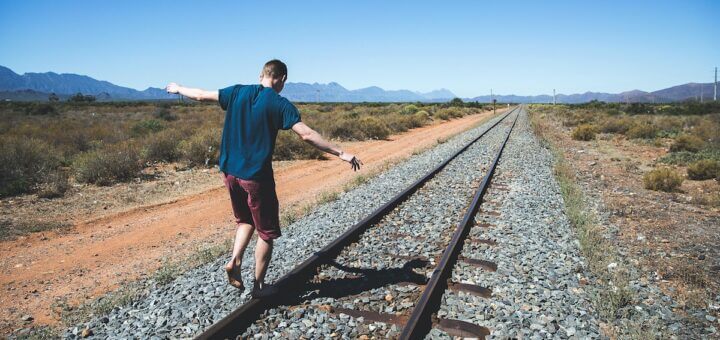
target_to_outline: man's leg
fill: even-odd
[[[232,255],[229,261],[225,266],[229,281],[231,285],[239,289],[244,289],[241,272],[241,266],[244,253],[255,228],[249,223],[252,219],[251,213],[247,205],[248,195],[239,183],[237,178],[223,173],[223,180],[229,191],[233,212],[235,217],[237,226]]]
[[[245,223],[239,223],[237,226],[234,242],[232,254],[230,261],[226,264],[226,268],[231,270],[236,267],[239,269],[242,263],[244,253],[247,246],[248,245],[254,231],[254,227],[252,225]]]
[[[256,244],[255,257],[255,277],[256,283],[260,284],[264,284],[264,279],[271,259],[273,247],[273,242],[272,238],[267,241],[262,239],[259,236]]]

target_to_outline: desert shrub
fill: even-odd
[[[671,137],[675,136],[682,131],[684,126],[684,122],[681,117],[669,116],[663,116],[656,120],[655,123],[659,130],[659,135],[665,137]]]
[[[400,111],[404,114],[408,114],[410,115],[414,114],[420,110],[417,106],[413,104],[409,104],[409,105],[404,106],[402,110]]]
[[[163,105],[158,106],[154,112],[153,115],[157,118],[166,121],[174,121],[178,119],[178,117],[170,111],[170,105],[165,104],[161,104]]]
[[[672,169],[663,167],[653,170],[645,174],[643,178],[644,186],[646,189],[658,191],[672,192],[677,190],[683,182],[683,178]]]
[[[181,151],[182,158],[188,162],[192,166],[210,166],[218,161],[220,144],[222,135],[222,129],[210,127],[204,127],[206,128],[201,128],[187,140],[180,143],[179,147]]]
[[[582,112],[571,111],[563,114],[563,126],[569,127],[573,127],[581,125],[590,123],[591,120],[589,116]]]
[[[37,189],[37,193],[38,197],[45,198],[51,198],[62,197],[65,193],[70,187],[68,179],[68,175],[66,172],[59,170],[53,170],[48,173],[42,180],[40,184]]]
[[[656,126],[649,122],[640,122],[631,127],[627,132],[626,135],[631,138],[646,139],[650,139],[656,137],[658,131]]]
[[[438,110],[434,113],[434,117],[437,118],[444,120],[450,120],[448,119],[458,118],[463,116],[463,112],[457,108],[455,107],[451,107],[447,108],[443,108]]]
[[[423,110],[416,112],[415,115],[418,120],[423,122],[423,125],[429,120],[431,116],[427,111]]]
[[[704,144],[703,140],[696,136],[687,134],[683,134],[678,136],[670,147],[671,152],[685,151],[692,152],[697,152],[701,150]]]
[[[288,131],[280,131],[277,137],[274,154],[273,155],[273,160],[287,160],[310,159],[323,159],[323,152],[313,147],[305,142],[293,133]]]
[[[596,128],[593,126],[588,124],[584,124],[578,126],[573,130],[571,135],[572,139],[576,140],[585,141],[589,141],[595,139],[596,132]]]
[[[426,124],[427,120],[426,116],[414,114],[412,115],[389,115],[383,119],[383,120],[387,126],[393,133],[398,132],[403,132],[408,130],[414,128],[422,126]]]
[[[389,128],[379,119],[374,117],[369,116],[365,116],[360,118],[357,122],[357,127],[362,133],[365,138],[370,139],[385,139],[389,136],[391,132]]]
[[[318,126],[322,128],[323,134],[330,136],[331,138],[335,138],[345,140],[360,140],[364,139],[361,131],[357,128],[355,122],[351,119],[345,118],[341,118],[323,124]]]
[[[157,132],[163,129],[163,126],[161,122],[155,119],[146,119],[148,120],[143,120],[136,123],[131,129],[132,134],[135,136],[141,136],[145,135],[149,133]]]
[[[720,162],[713,160],[700,160],[689,165],[687,169],[688,178],[695,180],[704,180],[716,178],[720,175]]]
[[[50,104],[44,103],[33,103],[25,108],[26,114],[31,115],[57,115],[58,112],[55,106]]]
[[[120,143],[109,145],[104,145],[78,155],[73,162],[73,167],[75,174],[75,178],[78,182],[95,184],[100,185],[109,185],[115,182],[127,181],[135,177],[142,169],[142,165],[139,148],[134,142],[120,142]]]
[[[458,97],[454,98],[449,102],[449,106],[460,107],[464,106],[464,103],[461,98],[456,98]]]
[[[182,137],[179,131],[172,129],[168,129],[149,136],[145,139],[143,148],[142,149],[142,159],[147,162],[153,162],[162,161],[169,162],[177,160],[179,158],[180,154],[178,146]]]
[[[711,117],[707,117],[702,119],[698,119],[696,123],[692,127],[692,134],[698,137],[707,143],[712,145],[716,147],[720,147],[720,114]]]
[[[56,169],[60,162],[60,158],[55,148],[42,140],[17,136],[7,136],[0,139],[0,197],[15,195],[30,192],[52,171]]]
[[[602,124],[600,128],[601,132],[606,133],[611,133],[624,134],[632,127],[634,123],[632,119],[627,117],[622,117],[618,118],[614,117],[610,117]]]
[[[611,108],[606,111],[606,113],[607,115],[612,116],[616,116],[620,114],[622,113],[617,109],[615,108]]]
[[[659,159],[660,162],[668,164],[681,165],[685,165],[701,160],[711,160],[720,161],[720,150],[716,149],[710,149],[706,148],[696,153],[685,151],[673,152],[668,154],[664,156]]]

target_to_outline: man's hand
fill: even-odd
[[[175,83],[169,83],[165,88],[168,93],[173,94],[179,94],[183,96],[194,100],[203,101],[218,101],[219,97],[218,91],[206,91],[201,89],[184,87]]]
[[[181,86],[173,82],[170,82],[166,87],[166,91],[169,93],[174,94],[178,94]]]
[[[352,154],[344,152],[341,152],[339,156],[342,160],[347,162],[350,163],[353,170],[356,171],[360,169],[361,165],[363,165],[362,161],[356,157]]]

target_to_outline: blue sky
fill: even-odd
[[[160,87],[170,81],[197,87],[216,88],[231,84],[256,82],[261,65],[270,58],[282,59],[289,65],[289,82],[337,82],[350,89],[376,85],[388,89],[405,89],[426,91],[445,87],[463,97],[487,94],[492,87],[497,94],[550,94],[555,87],[560,94],[590,91],[617,92],[634,89],[655,90],[685,82],[711,82],[713,67],[720,66],[720,1],[428,1],[117,1],[0,1],[0,64],[20,73],[49,71],[83,74],[132,88]]]

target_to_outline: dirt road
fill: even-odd
[[[21,316],[32,315],[35,324],[56,324],[59,318],[51,312],[51,306],[57,299],[64,299],[74,306],[118,288],[120,284],[150,276],[169,256],[182,257],[192,253],[198,246],[230,237],[233,232],[232,216],[228,196],[218,174],[218,186],[205,192],[156,205],[139,208],[89,221],[78,222],[71,233],[32,235],[21,239],[3,242],[0,251],[0,282],[2,289],[0,300],[0,328],[15,327],[22,324]],[[391,136],[388,140],[343,143],[343,147],[361,157],[366,166],[360,173],[353,173],[347,164],[337,159],[322,161],[295,161],[279,168],[275,173],[281,207],[313,201],[319,192],[337,190],[357,176],[381,168],[384,162],[408,158],[414,150],[434,145],[439,138],[446,138],[463,131],[490,117],[491,113],[484,113],[420,128],[398,135]]]

